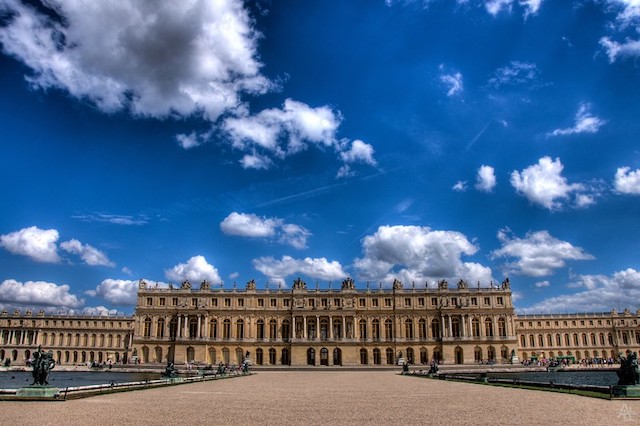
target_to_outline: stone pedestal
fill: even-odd
[[[627,397],[630,398],[640,398],[640,385],[617,385],[612,387],[612,392],[614,397],[623,398]]]
[[[44,386],[30,386],[21,388],[16,391],[16,397],[37,398],[53,398],[58,395],[60,391],[58,387]]]

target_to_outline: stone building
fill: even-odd
[[[97,317],[66,315],[48,315],[41,311],[35,315],[31,311],[0,314],[0,359],[23,365],[38,345],[54,352],[54,359],[62,364],[113,363],[152,363],[239,364],[248,358],[256,365],[324,366],[393,365],[403,361],[426,366],[433,360],[446,364],[506,363],[556,357],[579,361],[584,358],[614,358],[627,351],[640,352],[640,312],[531,315],[517,315],[514,310],[509,279],[498,286],[469,286],[463,279],[453,286],[442,280],[435,288],[408,286],[395,280],[391,288],[367,285],[366,289],[356,289],[353,280],[347,279],[336,289],[309,288],[304,281],[297,279],[291,289],[275,288],[257,289],[254,281],[248,282],[244,288],[215,289],[206,281],[194,289],[188,281],[177,287],[159,288],[140,280],[135,314],[131,317]]]
[[[640,332],[639,321],[640,311],[633,313],[626,309],[621,313],[614,311],[604,313],[529,315],[519,315],[517,319],[518,341],[521,359],[557,358],[564,357],[577,360],[593,358],[616,358],[619,354],[627,351],[640,352]]]
[[[11,315],[4,309],[0,315],[0,362],[8,359],[14,364],[24,365],[38,345],[42,345],[43,350],[53,350],[55,362],[63,364],[109,363],[127,363],[130,359],[133,336],[133,317],[109,317],[65,315],[47,315],[43,310],[34,315],[30,309],[23,313],[17,310]]]
[[[142,362],[164,363],[169,360],[179,363],[215,364],[219,362],[237,364],[248,358],[257,365],[394,365],[400,360],[418,364],[427,364],[433,360],[457,364],[492,361],[509,361],[518,344],[515,329],[515,316],[508,279],[498,288],[471,288],[461,279],[454,289],[442,280],[436,289],[405,287],[396,279],[391,289],[376,288],[356,289],[352,279],[345,280],[339,289],[309,289],[304,281],[297,279],[291,290],[275,289],[256,290],[255,281],[250,281],[244,289],[212,290],[209,283],[203,282],[197,290],[187,281],[178,288],[154,288],[140,281],[135,320],[134,347]]]

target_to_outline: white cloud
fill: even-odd
[[[98,296],[111,303],[118,305],[134,306],[136,304],[138,284],[138,280],[105,279],[95,289],[87,293],[92,296]]]
[[[87,244],[82,244],[79,240],[74,239],[60,243],[60,248],[70,253],[78,255],[86,264],[94,266],[105,266],[114,267],[115,263],[109,260],[106,254],[99,250]]]
[[[59,237],[58,231],[54,229],[44,230],[32,225],[31,227],[0,236],[0,245],[12,253],[27,256],[37,261],[42,262],[57,263],[61,260],[58,255],[56,243]]]
[[[459,192],[463,192],[467,190],[467,182],[465,181],[458,181],[452,188],[452,190]]]
[[[253,260],[253,264],[254,268],[268,277],[272,281],[280,282],[286,285],[286,277],[299,274],[313,278],[328,281],[343,280],[347,275],[338,261],[329,261],[325,258],[312,258],[296,259],[289,256],[283,256],[280,261],[272,257],[261,257]]]
[[[591,105],[587,103],[581,103],[575,117],[575,125],[569,128],[556,129],[549,133],[548,136],[556,136],[577,134],[586,133],[597,133],[602,125],[606,124],[606,121],[590,113]]]
[[[167,279],[179,282],[187,280],[194,284],[202,282],[204,280],[214,283],[220,282],[221,280],[217,269],[206,261],[205,257],[201,255],[191,257],[186,263],[181,263],[175,266],[171,269],[165,270],[165,275]]]
[[[189,149],[194,148],[203,144],[206,140],[202,140],[196,132],[192,132],[188,134],[178,134],[175,136],[176,140],[180,146],[184,149]]]
[[[266,170],[270,168],[273,163],[274,162],[267,157],[253,153],[255,154],[245,154],[239,162],[244,169],[254,169],[259,170],[261,169]]]
[[[629,27],[634,28],[636,32],[640,32],[640,3],[636,0],[605,0],[609,10],[617,12],[616,22],[611,24],[612,29],[622,34],[626,34]],[[618,58],[632,57],[636,57],[640,56],[640,40],[635,40],[627,37],[624,42],[615,41],[611,37],[605,36],[600,39],[600,44],[604,49],[611,63],[615,62]]]
[[[373,156],[374,150],[372,146],[360,140],[355,140],[351,143],[351,147],[349,150],[341,152],[340,155],[341,159],[346,163],[354,163],[359,162],[375,166],[376,162]]]
[[[462,75],[459,71],[451,74],[444,74],[440,75],[440,80],[447,88],[447,96],[453,96],[463,91],[463,86]]]
[[[35,87],[64,89],[76,98],[89,99],[101,110],[109,112],[128,109],[136,115],[153,117],[188,116],[200,113],[213,122],[224,112],[238,108],[241,93],[264,93],[271,85],[260,73],[261,64],[257,58],[257,40],[259,35],[241,1],[147,3],[131,0],[114,2],[70,1],[50,2],[46,4],[60,19],[54,19],[16,0],[5,0],[4,9],[16,12],[0,32],[0,43],[5,51],[25,63],[34,73],[28,78]]]
[[[244,237],[259,238],[277,237],[278,242],[289,245],[297,249],[302,249],[306,248],[307,239],[312,235],[308,230],[299,225],[285,223],[283,219],[261,217],[251,214],[232,212],[220,224],[220,228],[224,234]]]
[[[582,275],[575,277],[573,282],[569,286],[575,288],[584,288],[584,291],[552,297],[525,308],[517,311],[524,313],[530,313],[551,312],[555,313],[566,312],[607,312],[614,308],[628,308],[634,311],[637,307],[636,301],[640,299],[640,272],[631,268],[616,272],[611,276],[599,275]]]
[[[521,6],[524,10],[525,17],[536,14],[541,6],[542,0],[485,0],[485,7],[488,13],[495,16],[504,11],[508,13],[511,13],[514,4]]]
[[[233,235],[247,237],[255,237],[257,238],[274,236],[277,228],[283,220],[279,219],[262,218],[252,214],[232,212],[220,223],[220,227],[223,233],[227,235]]]
[[[343,164],[339,169],[336,175],[336,179],[351,177],[355,175],[355,173],[348,164]]]
[[[121,271],[123,273],[130,276],[133,274],[130,268],[129,268],[125,266],[125,267],[122,268]]]
[[[538,164],[531,165],[520,172],[516,171],[512,171],[510,182],[517,192],[523,194],[530,202],[538,204],[550,210],[558,209],[563,206],[562,200],[568,199],[573,192],[585,190],[584,185],[578,184],[568,184],[566,179],[561,174],[564,167],[557,157],[554,161],[549,157],[544,157],[539,159]]]
[[[44,306],[70,308],[76,308],[81,306],[85,302],[81,299],[74,295],[69,293],[70,287],[67,285],[59,285],[52,283],[40,281],[28,281],[24,283],[11,279],[3,281],[0,285],[0,302],[7,304],[16,304],[26,306]]]
[[[488,83],[491,87],[498,88],[505,86],[532,85],[536,86],[540,84],[540,73],[536,65],[537,64],[517,61],[511,61],[509,65],[497,69],[488,81]]]
[[[617,169],[615,176],[615,181],[614,183],[616,191],[623,194],[627,194],[640,195],[640,169],[634,170],[636,171],[631,171],[629,167],[622,167]]]
[[[286,99],[282,109],[273,108],[264,110],[252,116],[245,113],[234,117],[229,117],[224,120],[222,128],[234,147],[241,150],[261,150],[263,155],[270,155],[280,159],[305,149],[309,142],[320,146],[335,147],[336,141],[335,134],[342,120],[339,112],[335,112],[328,106],[313,108],[304,103],[290,99]]]
[[[392,282],[395,277],[406,283],[414,281],[418,283],[442,279],[463,279],[473,283],[479,281],[487,286],[491,279],[491,269],[476,263],[462,262],[461,255],[474,255],[478,249],[461,233],[453,231],[438,231],[422,226],[380,226],[374,234],[366,236],[362,241],[363,257],[355,260],[354,264],[361,278],[368,281]]]
[[[540,281],[535,283],[534,286],[537,288],[545,288],[550,286],[550,282],[546,280],[542,281]]]
[[[491,192],[496,185],[496,178],[494,172],[494,168],[490,166],[482,165],[478,170],[476,179],[476,183],[475,188],[480,191],[487,192]]]
[[[604,37],[600,39],[600,43],[605,50],[609,59],[610,63],[614,62],[620,57],[635,57],[640,56],[640,40],[632,40],[628,39],[623,43],[617,42],[608,37]]]
[[[585,252],[582,248],[574,246],[568,242],[559,240],[551,235],[546,231],[529,232],[523,239],[511,235],[509,229],[503,229],[498,232],[497,236],[502,245],[500,249],[494,250],[491,254],[492,258],[518,258],[515,262],[507,263],[505,267],[507,273],[512,274],[539,277],[551,275],[557,269],[564,267],[567,260],[592,260],[593,256]]]
[[[72,218],[87,222],[101,222],[119,225],[146,225],[149,221],[148,217],[143,215],[137,216],[108,214],[98,213],[89,213],[87,214],[81,214],[73,215]]]
[[[121,315],[122,313],[114,309],[110,309],[103,306],[98,306],[96,307],[84,307],[79,313],[84,316],[96,316],[103,317]],[[75,314],[76,310],[71,310],[70,314]]]

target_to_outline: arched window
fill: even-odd
[[[526,339],[525,335],[521,335],[520,338],[521,347],[525,348],[526,346]]]
[[[554,346],[553,345],[553,341],[552,336],[551,334],[547,334],[547,345],[550,347]]]
[[[599,333],[599,340],[601,345],[605,345],[605,340],[604,333]]]
[[[380,339],[380,326],[379,321],[378,319],[374,319],[372,322],[372,338],[378,340]]]
[[[590,335],[591,345],[594,346],[597,344],[596,337],[595,333],[591,333]]]
[[[486,318],[485,321],[485,335],[488,337],[492,337],[494,336],[493,323],[492,319],[490,318]]]
[[[277,322],[275,319],[271,319],[269,322],[269,339],[273,339],[272,340],[277,338]]]
[[[440,321],[437,319],[433,319],[431,322],[431,333],[433,338],[438,339],[439,339],[441,335],[440,332]]]
[[[242,319],[238,319],[236,322],[236,338],[239,339],[244,339],[244,322]]]
[[[386,352],[386,364],[389,365],[394,365],[395,363],[395,361],[394,352],[392,348],[387,348],[385,352]]]
[[[172,317],[169,323],[169,337],[173,339],[177,337],[178,327],[178,321],[176,317],[174,317],[176,316]]]
[[[163,318],[159,318],[157,322],[157,337],[159,338],[163,338],[165,330],[164,331],[165,325],[165,319]]]
[[[218,322],[217,319],[211,319],[209,323],[209,337],[212,339],[217,339],[218,335],[217,330],[218,326]]]
[[[480,337],[480,323],[478,319],[477,318],[473,318],[472,321],[471,326],[472,324],[472,333],[473,337]]]
[[[423,348],[420,348],[420,363],[423,364],[427,364],[428,362],[428,353],[426,348],[425,347],[421,347]]]
[[[286,319],[282,321],[281,328],[281,338],[285,341],[289,341],[289,340],[291,336],[291,329],[290,320]]]
[[[561,338],[560,334],[556,334],[555,337],[556,335],[556,346],[561,346]]]
[[[258,319],[256,323],[256,338],[259,339],[264,339],[264,322],[262,319]]]
[[[393,325],[392,321],[391,319],[387,319],[384,324],[385,328],[385,336],[387,340],[390,340],[394,338]]]
[[[452,320],[451,324],[452,326],[452,337],[460,337],[461,333],[460,332],[461,327],[460,326],[460,319],[456,317],[455,316]]]
[[[478,346],[477,345],[474,349],[474,361],[478,363],[482,362],[482,349]]]
[[[414,362],[415,357],[414,356],[414,352],[413,348],[410,347],[406,349],[406,353],[407,361],[409,364],[413,364]]]
[[[313,348],[309,348],[307,351],[307,365],[315,365],[315,349]]]
[[[231,322],[229,319],[225,319],[223,322],[223,339],[230,339],[231,331]]]
[[[578,334],[576,333],[574,333],[573,336],[573,342],[575,346],[578,346],[579,344],[578,338]]]
[[[276,351],[274,348],[270,348],[269,351],[269,362],[271,365],[275,365],[277,362]]]
[[[588,344],[587,337],[586,333],[582,333],[581,338],[582,336],[582,344],[583,346],[587,346]]]
[[[143,320],[143,333],[142,333],[144,337],[150,337],[151,335],[151,318],[147,317]],[[86,347],[86,343],[85,341],[85,345]]]
[[[424,319],[420,319],[418,325],[419,335],[419,339],[421,340],[425,340],[427,337],[427,331],[426,320]]]
[[[368,363],[368,354],[367,349],[363,348],[361,348],[359,352],[360,352],[360,364],[363,365],[367,365]]]
[[[195,338],[199,337],[198,334],[198,322],[197,318],[193,317],[191,317],[188,322],[189,332],[189,338]]]
[[[365,320],[363,319],[359,321],[359,334],[361,339],[366,339],[367,337],[367,325]]]
[[[381,363],[381,353],[379,348],[374,348],[373,351],[373,364],[378,365],[382,364]]]
[[[259,365],[263,365],[263,349],[257,347],[255,357],[256,355],[256,364]]]
[[[538,337],[538,343],[539,347],[543,347],[544,345],[543,335],[541,334],[539,334]]]
[[[507,336],[506,323],[505,319],[503,318],[499,318],[498,321],[498,335],[501,337],[505,337]]]
[[[529,335],[529,339],[530,345],[531,347],[535,347],[535,340],[534,335]]]
[[[570,337],[568,333],[565,333],[564,336],[565,342],[565,346],[570,346]]]
[[[411,319],[407,319],[405,322],[405,337],[408,339],[412,339],[414,338],[413,331],[413,322]]]

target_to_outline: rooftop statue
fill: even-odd
[[[460,279],[457,285],[457,288],[460,289],[468,289],[468,286],[467,282],[462,279]]]
[[[355,287],[354,280],[351,278],[346,278],[342,283],[342,290],[351,290],[355,289]]]
[[[402,282],[396,279],[394,279],[393,284],[393,289],[402,289],[403,287],[403,286]]]
[[[510,282],[508,276],[502,283],[502,289],[510,289]]]
[[[200,285],[200,290],[209,290],[210,288],[210,282],[206,280],[203,280]]]
[[[186,280],[181,283],[181,289],[191,289],[191,283],[187,280]]]
[[[256,283],[254,279],[252,279],[246,283],[246,290],[256,290]]]
[[[443,290],[447,290],[448,288],[448,282],[444,279],[438,282],[438,289]]]
[[[298,277],[294,282],[293,284],[293,288],[296,289],[307,289],[307,286],[305,282],[303,281]]]

